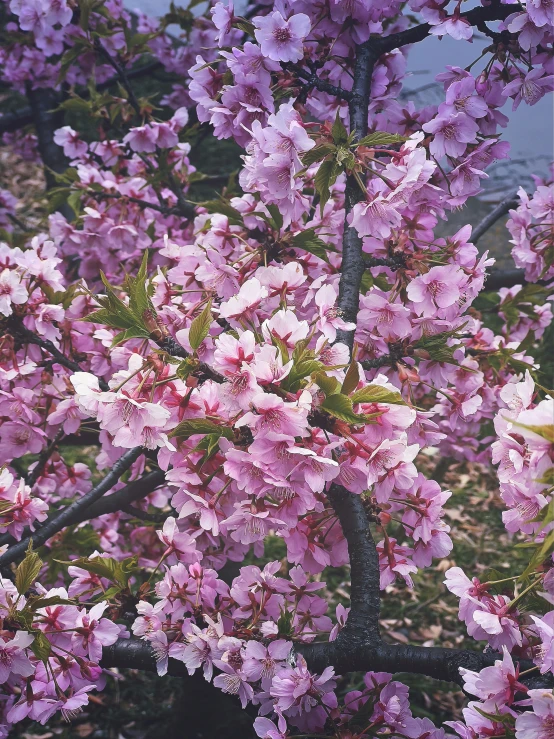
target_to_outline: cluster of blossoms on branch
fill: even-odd
[[[399,97],[406,74],[407,45],[430,34],[469,41],[480,18],[436,2],[352,3],[280,2],[235,12],[233,3],[216,3],[204,16],[176,10],[161,23],[140,15],[135,32],[128,13],[116,0],[81,7],[69,0],[9,1],[3,9],[7,42],[0,52],[3,81],[28,96],[63,87],[59,110],[88,112],[96,135],[62,124],[52,136],[66,160],[51,194],[51,214],[39,233],[17,239],[17,202],[8,191],[0,191],[0,318],[0,547],[0,677],[4,733],[25,717],[44,723],[57,711],[70,718],[109,677],[101,652],[135,636],[150,646],[160,676],[176,663],[260,710],[253,727],[262,739],[281,739],[299,733],[356,737],[397,734],[414,739],[444,739],[446,731],[411,715],[407,687],[384,672],[367,672],[362,689],[344,693],[332,664],[315,672],[301,653],[310,646],[346,638],[350,608],[329,609],[320,572],[349,564],[349,542],[333,504],[333,489],[360,499],[375,535],[377,590],[413,586],[413,575],[453,550],[444,510],[451,493],[421,472],[417,456],[427,447],[457,459],[497,465],[506,527],[531,548],[529,568],[507,584],[470,578],[457,566],[446,572],[446,585],[460,600],[460,616],[470,636],[499,652],[498,661],[478,672],[462,669],[466,691],[477,698],[450,727],[463,739],[512,736],[531,739],[554,722],[552,690],[529,689],[520,679],[518,659],[545,675],[554,667],[553,491],[552,399],[534,355],[550,321],[554,207],[551,180],[538,178],[532,195],[522,191],[508,223],[516,266],[524,267],[527,283],[487,293],[485,280],[494,260],[478,253],[469,224],[447,238],[435,235],[437,224],[479,192],[491,163],[508,157],[508,144],[499,137],[509,118],[500,110],[509,100],[533,106],[553,87],[551,4],[537,0],[524,5],[483,6],[486,21],[500,21],[485,60],[466,69],[453,66],[440,75],[445,101],[419,109]],[[230,182],[217,200],[195,200],[195,186],[207,179],[190,162],[197,135],[206,130],[245,149],[237,187]],[[146,54],[176,80],[159,119],[152,99],[136,97],[128,73]],[[224,565],[262,557],[268,535],[283,541],[287,563],[246,564],[227,583],[220,574]],[[371,94],[359,136],[356,59],[369,49]],[[359,243],[357,311],[345,301],[346,242]],[[4,142],[27,159],[36,153],[33,133],[4,134]],[[71,443],[95,447],[93,468],[63,452]],[[545,608],[529,616],[526,598],[537,595]],[[178,22],[185,40],[176,44],[165,28]],[[419,13],[425,33],[410,25],[412,13]],[[119,82],[118,95],[108,92],[113,77]],[[50,588],[40,583],[49,566]]]

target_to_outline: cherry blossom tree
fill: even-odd
[[[176,7],[162,20],[130,15],[119,0],[9,0],[3,3],[2,81],[21,102],[0,118],[3,144],[28,161],[43,161],[50,205],[27,225],[12,192],[0,190],[0,464],[0,665],[2,736],[25,717],[43,724],[59,712],[69,721],[110,678],[112,668],[132,667],[176,676],[198,674],[258,713],[253,728],[261,738],[398,736],[419,739],[552,736],[554,644],[554,400],[536,354],[552,316],[549,303],[554,275],[554,198],[551,180],[536,176],[534,191],[515,190],[480,224],[467,224],[451,237],[437,237],[437,224],[479,192],[493,162],[509,158],[509,145],[500,137],[511,107],[532,106],[553,89],[553,6],[549,0],[487,1],[471,9],[434,0],[252,3],[238,13],[231,1],[214,3],[203,13]],[[457,566],[446,569],[445,586],[458,598],[461,627],[478,643],[470,650],[388,643],[379,633],[380,602],[395,581],[414,588],[413,575],[451,554],[452,542],[444,515],[451,493],[421,471],[420,453],[431,446],[440,455],[496,467],[506,528],[527,548],[529,564],[515,577],[482,581]],[[445,87],[441,104],[420,108],[400,98],[410,46],[433,35],[470,43],[477,31],[491,42],[469,68],[450,66],[436,78]],[[393,678],[401,671],[459,683],[471,698],[461,720],[440,727],[411,714],[408,687]],[[191,152],[205,136],[233,140],[243,151],[238,180],[206,176],[191,164]],[[474,243],[507,212],[515,269],[501,272]],[[320,576],[327,566],[350,566],[350,604],[331,613]],[[171,91],[151,97],[136,83],[162,70],[171,80]],[[268,535],[283,540],[288,561],[260,562]],[[365,673],[362,689],[344,693],[339,678],[356,670]],[[96,450],[73,464],[63,451],[71,446]],[[212,200],[197,195],[209,181],[219,192]],[[487,324],[486,313],[495,313],[497,331]],[[236,564],[233,577],[222,574],[227,563]],[[183,30],[178,39],[167,31],[176,24]]]

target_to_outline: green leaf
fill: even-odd
[[[30,646],[30,648],[37,658],[43,662],[46,663],[51,653],[51,644],[43,632],[38,630],[34,630],[31,632],[34,637],[34,641]]]
[[[30,595],[27,599],[25,607],[31,611],[37,611],[38,609],[50,607],[56,605],[73,605],[77,602],[72,599],[65,599],[58,596],[43,597],[43,596]]]
[[[317,236],[315,229],[310,228],[293,235],[292,242],[293,247],[313,254],[327,263],[328,259],[327,253],[331,251],[336,251],[333,247]]]
[[[211,300],[209,300],[202,313],[193,320],[189,332],[189,343],[195,353],[208,335],[213,318],[211,311]]]
[[[198,204],[207,209],[209,213],[218,213],[226,216],[231,224],[243,226],[243,219],[241,213],[232,206],[231,206],[229,202],[222,198],[215,200],[202,201],[202,202]]]
[[[97,557],[89,558],[85,557],[62,563],[68,565],[80,567],[85,570],[108,580],[123,588],[127,587],[130,574],[137,568],[137,557],[133,556],[122,561],[118,561],[112,558]]]
[[[350,397],[354,404],[361,403],[383,403],[407,405],[400,393],[395,391],[392,391],[380,385],[369,385],[369,386],[362,388],[354,393]]]
[[[233,23],[232,22],[233,27],[239,29],[253,38],[255,37],[255,26],[249,21],[241,17],[237,18],[234,18]]]
[[[342,385],[341,392],[343,394],[348,395],[355,390],[360,380],[359,367],[357,361],[352,361],[348,368]]]
[[[512,424],[518,427],[523,428],[536,434],[545,439],[550,443],[554,444],[554,424],[534,425],[530,425],[524,424],[514,420],[510,420]]]
[[[139,327],[133,327],[119,333],[113,338],[111,346],[112,348],[130,339],[135,338],[149,338],[149,332]]]
[[[341,392],[341,387],[339,381],[335,377],[329,376],[323,372],[319,371],[312,375],[313,380],[323,392],[327,396],[333,395]]]
[[[364,137],[355,143],[356,147],[361,146],[365,146],[369,147],[390,145],[394,144],[401,143],[407,140],[406,137],[396,134],[381,132],[374,132]]]
[[[339,393],[327,396],[322,404],[321,408],[331,415],[349,424],[355,424],[364,423],[366,420],[365,416],[357,414],[353,411],[353,405],[352,400],[348,397]]]
[[[302,162],[306,168],[317,162],[320,161],[336,150],[336,146],[330,143],[325,143],[314,147],[306,152],[302,157]]]
[[[517,353],[524,352],[534,346],[536,342],[535,333],[533,330],[529,330],[524,338],[520,343],[516,350]]]
[[[33,549],[33,544],[32,539],[30,539],[25,558],[17,567],[15,577],[15,583],[18,593],[22,595],[26,593],[29,588],[33,585],[42,567],[43,563],[39,556]]]
[[[100,602],[105,600],[109,601],[112,600],[122,592],[122,588],[118,586],[110,586],[106,591],[102,592],[97,596],[96,601]]]
[[[233,433],[232,429],[226,426],[220,426],[207,419],[197,418],[199,419],[187,419],[179,423],[168,435],[171,438],[177,437],[185,439],[196,434],[217,434],[231,440]]]
[[[282,229],[284,221],[281,213],[278,206],[274,204],[267,204],[266,207],[270,214],[274,224],[275,230],[279,231]]]
[[[320,207],[322,212],[325,205],[330,198],[330,188],[335,182],[340,173],[340,169],[335,160],[324,160],[321,164],[315,176],[314,181],[315,187],[320,199]]]
[[[340,117],[340,112],[338,109],[335,120],[331,129],[331,134],[334,144],[338,146],[347,143],[348,139],[348,133]]]
[[[296,392],[301,386],[305,384],[304,380],[315,373],[319,373],[323,369],[323,365],[320,361],[313,359],[304,359],[294,363],[288,375],[282,380],[281,385],[284,389],[290,392]]]

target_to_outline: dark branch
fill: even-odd
[[[305,657],[311,670],[320,673],[328,666],[334,666],[338,675],[355,671],[386,671],[394,674],[403,673],[419,674],[463,685],[459,671],[460,667],[477,671],[494,664],[495,660],[502,659],[502,654],[492,652],[484,653],[476,651],[406,645],[393,645],[383,644],[345,651],[338,641],[325,644],[297,644],[296,651]],[[132,639],[118,639],[114,645],[103,648],[101,666],[107,668],[139,669],[152,672],[156,670],[156,661],[149,642]],[[542,675],[534,672],[520,679],[530,687],[553,687],[552,676]],[[189,675],[183,662],[169,658],[168,675],[183,677]],[[528,660],[519,660],[519,667],[522,672],[535,666]]]
[[[8,323],[8,327],[15,339],[19,338],[23,343],[32,344],[40,347],[52,355],[56,363],[61,365],[74,372],[83,371],[78,363],[65,356],[50,340],[42,338],[26,327],[18,318],[12,317]],[[108,384],[99,377],[99,386],[104,391],[110,390]]]
[[[519,201],[516,194],[512,193],[494,207],[492,211],[473,229],[471,240],[475,245],[479,240],[500,218],[508,213],[510,209],[514,208],[518,205]]]
[[[86,194],[96,199],[110,199],[121,200],[131,202],[136,204],[143,209],[150,209],[161,213],[165,215],[182,215],[188,218],[194,218],[196,214],[195,206],[185,201],[178,208],[169,206],[165,206],[149,202],[136,197],[114,193],[91,190],[87,190]]]
[[[361,201],[364,196],[354,176],[350,175],[346,179],[345,198],[345,216],[338,307],[345,320],[351,322],[356,322],[359,306],[360,287],[364,269],[364,258],[362,252],[362,240],[355,228],[348,225],[348,218],[355,204]],[[356,57],[352,95],[349,101],[350,130],[355,134],[355,141],[367,135],[368,123],[368,112],[373,68],[379,56],[379,50],[374,47],[372,38],[363,44],[356,47]],[[354,341],[354,331],[338,330],[337,340],[347,345],[352,353]]]
[[[351,569],[351,609],[346,626],[336,641],[347,650],[355,651],[367,643],[379,644],[380,576],[378,556],[361,496],[350,493],[343,487],[332,484],[328,493],[329,499],[337,515],[348,546]],[[362,240],[355,229],[348,225],[348,217],[356,203],[360,202],[364,196],[355,177],[351,175],[346,179],[345,202],[345,217],[338,308],[346,320],[356,323],[359,306],[359,296],[364,267],[364,256],[362,252]],[[357,46],[352,95],[349,102],[350,129],[358,140],[367,134],[368,112],[373,68],[378,57],[371,40]],[[352,356],[355,330],[347,331],[337,331],[337,340],[347,345]]]
[[[168,336],[156,342],[158,346],[172,356],[188,359],[191,355],[170,336]],[[208,379],[220,384],[224,383],[226,379],[224,376],[203,362],[199,362],[194,374],[201,375],[204,379]]]
[[[522,269],[507,269],[505,270],[494,270],[489,273],[486,279],[484,287],[484,291],[497,291],[504,287],[508,288],[517,285],[522,285],[526,283],[525,276],[525,271]]]
[[[406,261],[403,254],[399,254],[386,258],[382,258],[365,255],[364,258],[364,264],[366,269],[382,266],[387,267],[392,270],[396,270],[404,268],[406,265]]]
[[[303,69],[300,64],[290,63],[288,64],[282,64],[284,68],[289,70],[295,74],[299,79],[303,80],[302,84],[309,89],[313,88],[339,98],[350,101],[353,97],[353,92],[334,85],[318,77],[316,73]]]
[[[157,469],[130,483],[123,488],[108,496],[103,497],[75,514],[64,526],[70,526],[79,524],[99,517],[103,515],[114,513],[123,510],[134,502],[142,499],[152,492],[165,481],[165,474],[163,470]],[[7,545],[11,547],[17,541],[9,534],[2,534],[0,538],[0,546]],[[33,533],[27,526],[22,534],[24,538],[33,537]],[[37,533],[42,527],[39,523],[36,527]]]
[[[299,645],[296,650],[305,657],[311,669],[319,673],[331,664],[339,675],[354,671],[383,671],[395,673],[408,673],[425,675],[436,679],[448,681],[462,685],[463,681],[459,671],[461,667],[477,671],[494,664],[495,660],[502,659],[502,655],[494,652],[483,653],[477,651],[407,645],[390,645],[383,643],[351,648],[349,644],[340,644],[338,640],[325,644]],[[530,660],[520,660],[519,664],[522,671],[534,667]]]
[[[61,428],[57,433],[53,440],[42,450],[35,466],[26,479],[26,483],[31,489],[42,474],[47,463],[50,457],[57,445],[64,435],[63,428]]]
[[[119,479],[132,465],[143,452],[143,448],[139,446],[129,450],[116,462],[106,476],[94,487],[90,491],[46,521],[36,532],[18,542],[8,549],[0,558],[0,568],[12,563],[24,555],[31,539],[35,548],[40,547],[61,530],[78,519],[79,515],[98,500],[116,484]]]
[[[343,644],[347,641],[349,648],[356,649],[369,641],[374,644],[380,642],[379,629],[380,599],[380,572],[378,555],[369,525],[368,519],[361,496],[352,494],[339,485],[332,484],[328,494],[329,499],[338,516],[348,547],[351,572],[351,589],[350,602],[351,608],[345,629],[341,632],[337,641]]]
[[[460,17],[466,20],[470,25],[475,26],[482,23],[503,20],[510,15],[524,10],[520,4],[504,5],[493,2],[489,6],[483,7],[478,7],[464,13],[460,13]],[[397,48],[424,40],[431,32],[432,27],[428,23],[418,25],[397,33],[392,34],[378,40],[380,52],[382,54],[392,51]]]
[[[42,88],[33,89],[29,84],[26,92],[31,108],[31,113],[38,140],[38,149],[45,167],[45,173],[47,188],[51,188],[57,185],[53,173],[60,173],[65,171],[69,165],[61,147],[54,142],[54,132],[64,125],[64,115],[63,110],[56,110],[61,102],[61,96],[53,90]]]

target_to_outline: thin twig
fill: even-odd
[[[99,38],[97,38],[94,43],[94,47],[104,58],[107,63],[114,69],[127,93],[129,102],[138,116],[142,115],[140,105],[136,97],[125,69],[115,58],[113,58],[101,42]]]

